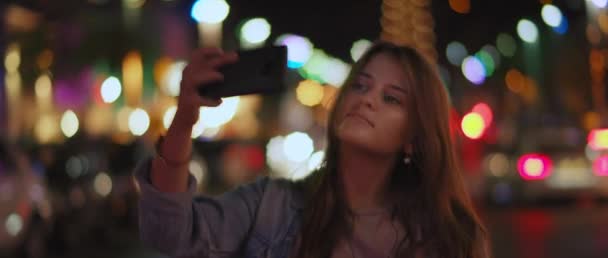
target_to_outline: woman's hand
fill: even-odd
[[[183,71],[180,86],[180,93],[178,97],[177,111],[173,123],[180,128],[190,128],[195,124],[198,119],[200,106],[207,106],[214,107],[221,104],[221,99],[217,98],[204,97],[199,95],[199,88],[211,83],[220,82],[224,79],[222,74],[218,70],[219,67],[236,62],[238,58],[236,52],[224,52],[218,48],[202,48],[193,52],[190,61]]]

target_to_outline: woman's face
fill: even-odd
[[[345,145],[354,145],[379,154],[393,154],[403,150],[404,145],[408,139],[411,125],[408,114],[408,110],[410,99],[410,85],[406,85],[407,79],[402,67],[398,61],[386,53],[380,53],[371,58],[359,74],[355,75],[352,85],[346,85],[344,95],[336,116],[335,132],[339,140]]]

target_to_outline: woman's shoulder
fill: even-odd
[[[288,179],[279,177],[275,177],[266,175],[256,179],[257,183],[265,185],[264,190],[263,198],[271,200],[271,202],[276,203],[281,203],[292,206],[294,208],[298,209],[303,207],[303,189],[300,182],[295,181]]]

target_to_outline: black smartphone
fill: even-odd
[[[256,94],[271,94],[280,92],[285,89],[285,80],[287,65],[287,48],[284,46],[271,46],[248,50],[243,50],[237,51],[238,55],[238,62],[224,66],[218,69],[224,76],[224,81],[216,83],[207,84],[199,86],[199,94],[206,97],[221,98],[241,95]]]

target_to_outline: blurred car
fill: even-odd
[[[555,204],[591,204],[608,200],[608,152],[591,148],[591,144],[587,142],[585,135],[580,130],[573,128],[551,128],[531,131],[512,149],[498,148],[486,155],[483,161],[484,189],[486,199],[490,204],[505,205],[532,204],[536,205]]]

